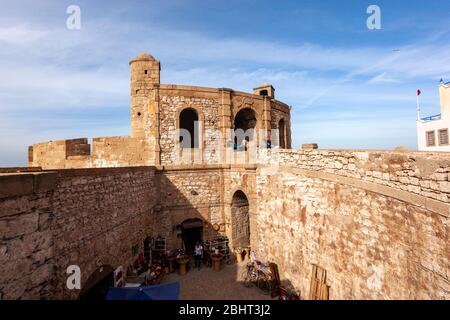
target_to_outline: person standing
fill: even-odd
[[[201,268],[201,262],[203,254],[203,248],[199,241],[197,242],[195,246],[194,253],[195,267],[199,268],[197,269],[200,270]]]
[[[241,147],[242,145],[242,150],[245,151],[249,150],[248,149],[249,141],[248,137],[244,137],[246,138],[242,141]]]
[[[238,150],[238,146],[237,137],[236,135],[234,138],[234,150]]]

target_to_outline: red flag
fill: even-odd
[[[417,91],[417,96],[420,96],[421,92],[421,91],[419,88]]]

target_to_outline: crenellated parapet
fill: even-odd
[[[110,167],[141,166],[154,165],[155,162],[153,150],[154,141],[144,137],[117,136],[117,137],[94,138],[92,141],[92,150],[87,138],[67,140],[52,141],[35,144],[29,148],[29,160],[28,165],[31,167],[41,167],[47,169],[95,168]]]

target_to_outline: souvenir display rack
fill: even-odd
[[[222,236],[212,240],[208,240],[204,241],[204,246],[207,251],[213,253],[217,250],[219,251],[217,252],[223,255],[223,259],[227,261],[230,259],[230,255],[229,242],[228,237],[224,236]]]

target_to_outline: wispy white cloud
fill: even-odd
[[[114,107],[127,104],[129,100],[129,86],[128,73],[121,73],[116,70],[109,71],[105,70],[78,70],[68,69],[61,66],[39,66],[35,65],[31,66],[24,65],[20,67],[15,67],[12,73],[0,72],[0,111],[13,111],[18,109],[41,110],[68,108],[101,107],[107,105]]]
[[[66,110],[113,107],[128,111],[129,95],[128,60],[140,51],[149,51],[162,61],[162,82],[233,88],[248,91],[261,82],[271,82],[276,86],[277,97],[293,106],[294,133],[302,132],[293,139],[298,144],[303,141],[305,129],[323,126],[330,130],[330,120],[326,124],[323,119],[333,111],[343,115],[335,119],[334,128],[349,125],[354,130],[370,126],[373,138],[377,127],[381,126],[380,119],[387,119],[380,113],[398,108],[405,110],[414,103],[413,89],[416,81],[430,81],[450,74],[450,46],[442,38],[446,33],[415,43],[395,47],[398,51],[381,46],[365,47],[337,47],[308,43],[297,45],[236,37],[214,37],[194,32],[130,23],[111,23],[106,20],[91,20],[78,31],[19,23],[15,26],[0,27],[0,110],[4,128],[11,130],[8,136],[22,136],[17,142],[23,150],[38,138],[68,138],[70,133],[76,137],[88,134],[99,136],[115,131],[97,130],[89,121],[80,121],[69,130],[53,123],[69,121],[61,116],[49,121],[47,113],[56,110]],[[33,128],[31,121],[27,130],[16,129],[17,112],[34,111],[33,120],[48,124],[49,129],[44,135]],[[392,126],[391,130],[384,130],[385,135],[393,134],[396,129],[394,122],[384,121],[383,126]],[[126,117],[121,124],[114,124],[117,130],[123,130],[130,122]],[[348,111],[359,107],[361,111],[357,115]],[[314,111],[320,119],[308,118]],[[4,134],[1,141],[6,147],[8,143]],[[312,130],[307,135],[318,134],[318,130]],[[342,137],[355,136],[347,131]],[[367,118],[368,112],[379,118]],[[319,133],[324,138],[328,134]],[[434,90],[431,84],[428,91]]]
[[[0,43],[3,43],[4,46],[10,44],[21,47],[25,47],[31,44],[36,44],[40,40],[44,38],[47,34],[47,32],[43,30],[37,30],[28,26],[24,25],[19,25],[15,26],[4,27],[0,28]]]
[[[396,79],[392,78],[390,78],[387,73],[388,72],[384,72],[380,74],[375,76],[368,81],[369,84],[386,83],[397,83],[402,82]]]

